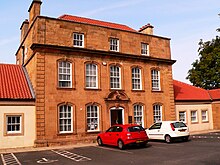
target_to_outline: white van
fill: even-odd
[[[184,141],[188,141],[190,134],[189,135],[189,130],[185,123],[184,123],[180,121],[160,121],[162,122],[157,122],[153,124],[150,128],[146,129],[146,132],[150,140],[151,139],[164,140],[168,143],[172,142],[173,139],[180,138]]]

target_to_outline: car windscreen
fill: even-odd
[[[188,127],[184,124],[186,123],[180,122],[174,122],[173,124],[174,128],[177,128]]]
[[[145,131],[143,127],[141,126],[130,126],[132,127],[128,127],[128,132],[136,132]]]

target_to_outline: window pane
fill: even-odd
[[[96,88],[98,87],[97,78],[97,65],[93,64],[86,64],[86,87],[89,88]]]
[[[208,117],[207,112],[209,111],[205,110],[203,111],[202,112],[202,121],[208,121]]]
[[[63,62],[59,62],[58,71],[59,71],[58,73],[59,83],[59,87],[68,87],[68,88],[72,87],[72,72],[71,74],[72,67],[71,63],[66,61],[61,61]]]
[[[139,105],[135,105],[134,108],[134,122],[135,124],[139,124],[139,125],[143,126],[143,106]]]
[[[179,121],[187,122],[186,121],[186,112],[179,112]]]
[[[138,68],[133,68],[132,71],[132,89],[136,90],[140,90],[141,88],[141,70]]]
[[[146,44],[142,43],[141,46],[141,54],[144,55],[149,55],[148,50],[148,46],[149,48],[148,44]]]
[[[110,38],[110,50],[113,51],[119,51],[119,40],[114,38]]]
[[[159,71],[155,70],[153,70],[151,71],[152,85],[152,90],[156,90],[156,91],[160,90],[160,80]]]
[[[191,121],[193,122],[197,122],[197,111],[191,111]]]
[[[99,122],[98,124],[99,118],[98,111],[98,107],[94,105],[89,105],[91,106],[87,106],[87,130],[90,131],[95,131],[99,130]]]
[[[66,132],[71,132],[73,131],[73,127],[72,122],[73,124],[72,118],[73,114],[72,116],[72,107],[68,105],[63,105],[59,107],[59,123],[60,127],[59,125],[60,131],[61,133]]]
[[[157,122],[162,121],[162,111],[161,113],[162,109],[160,105],[154,105],[153,108],[154,122]]]
[[[7,122],[7,133],[21,133],[21,116],[6,116]]]
[[[121,79],[120,74],[121,76],[120,71],[120,67],[116,66],[111,66],[110,69],[110,85],[111,89],[119,89],[121,88],[121,84],[120,83]]]
[[[73,42],[74,47],[84,47],[84,34],[74,33]]]

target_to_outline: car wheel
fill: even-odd
[[[145,142],[140,145],[144,148],[147,147],[148,142]]]
[[[97,140],[98,145],[101,146],[103,145],[103,143],[100,137],[98,137]]]
[[[118,140],[118,148],[122,150],[123,148],[124,150],[124,144],[122,140]]]
[[[165,138],[166,143],[171,143],[171,137],[168,135],[166,135]]]

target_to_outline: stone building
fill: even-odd
[[[175,61],[171,59],[170,42],[170,38],[153,35],[153,25],[147,24],[137,31],[125,25],[91,19],[68,15],[63,15],[58,18],[52,18],[40,15],[42,1],[38,0],[33,0],[29,9],[29,19],[24,21],[21,27],[21,42],[16,54],[17,64],[22,65],[26,68],[32,83],[36,96],[36,146],[45,146],[76,143],[81,140],[86,141],[95,139],[98,132],[106,130],[110,126],[117,123],[137,123],[147,127],[156,121],[161,120],[175,120],[174,95],[172,73],[172,65]]]

